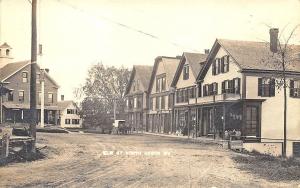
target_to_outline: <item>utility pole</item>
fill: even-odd
[[[30,123],[30,134],[34,139],[33,147],[32,148],[35,153],[36,132],[37,110],[36,112],[36,71],[37,51],[37,31],[36,16],[36,12],[37,0],[32,0],[32,21],[31,26],[32,24],[31,47],[31,52],[30,79],[30,112],[31,116]]]

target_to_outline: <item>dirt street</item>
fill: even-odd
[[[147,135],[121,135],[81,134],[80,133],[60,134],[38,133],[38,144],[46,144],[50,146],[45,149],[48,158],[37,161],[25,163],[17,163],[4,167],[0,167],[0,187],[115,187],[280,187],[298,187],[299,183],[297,180],[281,182],[269,180],[243,170],[237,167],[239,164],[232,159],[240,154],[225,150],[216,145],[200,143],[195,144],[186,142],[181,139]]]

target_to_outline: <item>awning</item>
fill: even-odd
[[[3,106],[8,109],[30,109],[30,104],[22,104],[16,103],[7,102],[3,103]],[[53,106],[45,105],[44,108],[46,110],[59,110],[58,106]],[[36,108],[38,109],[41,109],[41,106],[39,105],[38,104]]]

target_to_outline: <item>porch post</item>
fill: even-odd
[[[226,121],[226,104],[223,104],[223,132],[222,136],[223,134],[223,139],[225,139],[225,135]]]
[[[198,130],[198,109],[196,106],[195,111],[196,114],[195,115],[195,138],[197,138]]]
[[[203,107],[200,107],[200,120],[199,124],[200,130],[200,136],[202,136],[202,133],[204,128],[203,127],[203,122],[202,124],[203,120],[202,121],[203,117]]]

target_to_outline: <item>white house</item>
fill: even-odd
[[[58,105],[60,112],[60,119],[59,117],[60,126],[66,128],[82,128],[82,120],[79,114],[79,110],[77,106],[74,101],[68,100],[70,101],[60,101],[59,100]]]

